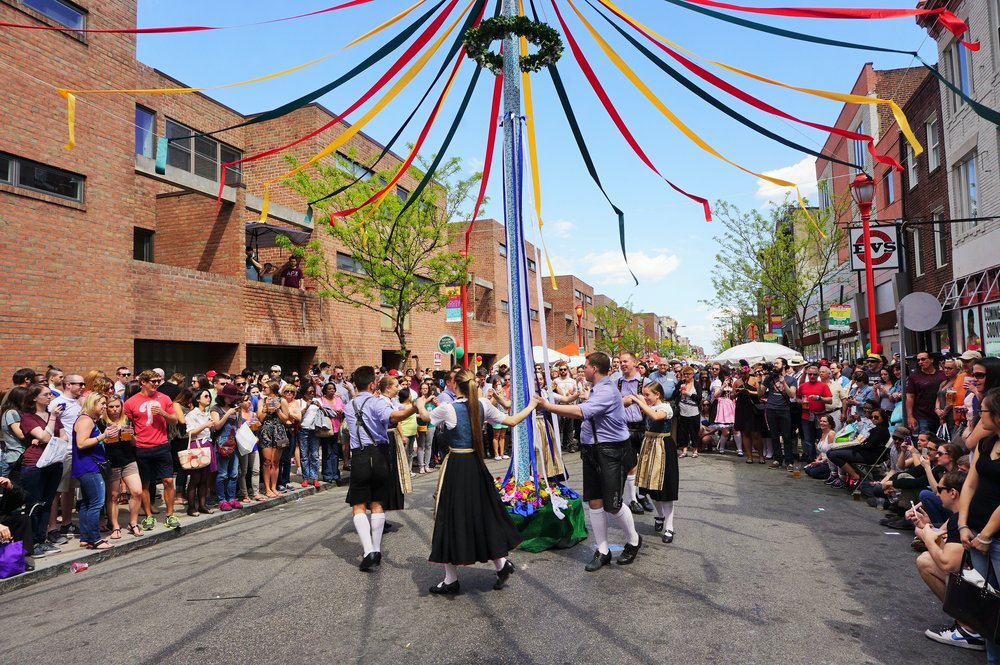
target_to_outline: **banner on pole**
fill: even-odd
[[[446,323],[459,323],[462,321],[461,312],[462,307],[461,294],[461,286],[448,286],[443,288],[447,297],[446,310]]]
[[[851,308],[849,304],[840,304],[831,304],[829,315],[829,330],[848,331],[851,329],[850,323],[851,321]]]

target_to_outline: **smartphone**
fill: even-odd
[[[928,454],[928,449],[926,448],[921,448],[921,455],[926,457]]]

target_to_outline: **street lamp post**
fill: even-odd
[[[578,334],[578,342],[579,354],[583,356],[584,350],[583,337],[582,318],[584,311],[582,304],[577,304],[575,308],[575,313],[577,318]]]
[[[871,353],[878,353],[880,348],[878,344],[876,317],[875,290],[873,268],[871,252],[870,219],[871,209],[874,198],[875,185],[874,181],[867,173],[859,172],[851,185],[852,195],[858,207],[862,219],[866,286],[867,294],[868,334]]]

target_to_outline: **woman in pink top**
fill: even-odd
[[[330,417],[333,436],[319,438],[321,450],[321,473],[323,482],[333,482],[341,486],[339,457],[340,451],[340,431],[344,415],[344,404],[342,398],[337,394],[335,382],[328,382],[323,388],[320,400],[326,415]]]

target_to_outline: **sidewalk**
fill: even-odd
[[[181,522],[181,526],[174,529],[164,528],[163,521],[165,516],[162,506],[160,514],[153,516],[157,518],[156,527],[150,531],[145,531],[143,536],[135,537],[123,530],[121,539],[113,541],[115,548],[107,550],[91,550],[80,548],[78,536],[70,539],[68,543],[59,546],[62,552],[34,560],[36,570],[9,578],[0,580],[0,595],[14,591],[71,571],[70,567],[75,561],[92,565],[135,550],[178,538],[188,533],[192,533],[265,510],[287,504],[322,491],[340,490],[346,494],[347,485],[338,488],[335,483],[323,483],[318,487],[301,487],[295,484],[291,491],[266,501],[244,504],[243,509],[224,512],[214,508],[213,514],[203,514],[198,517],[188,517],[183,507],[175,506],[175,514]]]

